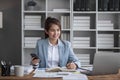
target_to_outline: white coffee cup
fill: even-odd
[[[24,67],[20,65],[15,65],[14,68],[14,72],[15,76],[21,77],[24,76]]]

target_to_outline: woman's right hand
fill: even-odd
[[[40,59],[36,59],[34,56],[32,59],[32,65],[38,65],[40,61]]]

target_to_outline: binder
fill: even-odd
[[[85,9],[86,11],[90,11],[90,0],[85,0]]]
[[[81,11],[85,11],[85,2],[87,1],[83,0],[79,0],[81,1]]]
[[[119,11],[119,3],[120,1],[118,0],[114,0],[114,9],[115,11]]]
[[[76,2],[77,3],[76,1],[78,0],[74,0],[73,6],[73,10],[76,11],[77,6]]]
[[[103,11],[107,11],[108,9],[108,4],[109,0],[103,0]]]
[[[98,10],[101,11],[102,11],[102,1],[104,0],[98,0]]]
[[[74,11],[80,11],[81,5],[81,0],[75,0],[74,5]]]
[[[114,0],[109,0],[109,11],[114,11]]]

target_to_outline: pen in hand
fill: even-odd
[[[91,71],[91,70],[83,68],[79,67],[81,68],[78,68],[78,69],[87,71]]]
[[[76,69],[77,66],[76,65],[72,60],[71,62],[70,62],[65,66],[69,69]]]

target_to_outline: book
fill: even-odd
[[[57,12],[64,11],[69,11],[69,9],[53,9],[53,11]]]
[[[0,28],[4,27],[3,26],[3,14],[4,13],[0,12]]]
[[[34,19],[35,18],[36,19],[37,18],[41,19],[41,16],[39,15],[25,15],[25,19],[28,19],[26,18],[30,19]]]
[[[90,16],[74,16],[73,19],[76,20],[90,20]]]
[[[66,67],[62,68],[64,67],[55,67],[53,68],[48,68],[47,67],[46,72],[75,72],[77,70],[73,69],[67,69]]]

